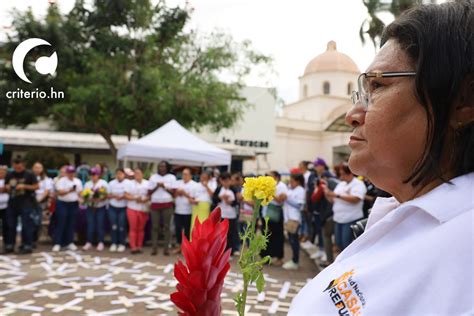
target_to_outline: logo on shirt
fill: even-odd
[[[366,303],[363,293],[360,291],[358,283],[354,279],[354,268],[350,271],[345,273],[341,276],[331,281],[327,287],[323,292],[328,292],[331,299],[337,310],[339,315],[344,316],[357,316],[361,315],[361,312]]]

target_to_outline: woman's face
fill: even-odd
[[[158,165],[158,172],[160,175],[164,175],[167,174],[167,165],[163,162]]]
[[[135,170],[134,171],[134,177],[136,181],[141,182],[143,178],[143,174],[141,170],[137,169]]]
[[[348,145],[353,149],[349,161],[349,165],[354,174],[366,176],[378,186],[386,189],[401,184],[411,173],[417,161],[422,157],[427,133],[427,117],[424,109],[415,96],[415,77],[396,77],[392,78],[370,78],[369,84],[371,93],[371,100],[365,112],[360,102],[354,105],[346,115],[346,122],[355,128]],[[409,58],[396,41],[390,39],[382,48],[368,68],[367,72],[379,71],[388,72],[414,71],[414,67]]]
[[[116,179],[119,181],[123,181],[125,177],[125,173],[119,170],[119,171],[116,172]]]
[[[298,181],[297,181],[291,177],[290,178],[290,186],[292,189],[297,187],[298,185]]]
[[[32,169],[36,176],[37,175],[41,175],[43,171],[43,169],[44,169],[42,165],[38,163],[36,163],[34,164]]]

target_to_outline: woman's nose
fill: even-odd
[[[355,128],[364,124],[365,120],[366,111],[363,108],[360,102],[357,102],[356,104],[352,106],[350,110],[346,113],[345,120],[346,124],[354,128]]]

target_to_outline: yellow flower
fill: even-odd
[[[256,199],[261,200],[262,205],[268,205],[269,202],[273,200],[276,190],[276,182],[273,177],[267,176],[261,176],[256,178],[250,177],[245,178],[245,182],[243,186],[244,188],[243,194],[246,201],[251,201],[255,198]]]
[[[88,188],[87,188],[82,192],[82,196],[84,197],[88,197],[91,193],[92,195],[92,190]]]

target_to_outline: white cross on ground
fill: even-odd
[[[124,308],[120,309],[118,309],[106,311],[98,312],[94,310],[90,309],[85,311],[86,313],[86,315],[92,315],[96,316],[109,315],[123,314],[128,312],[128,310]]]
[[[32,300],[28,300],[20,303],[18,303],[6,302],[2,304],[7,307],[7,309],[17,310],[21,310],[37,312],[41,312],[45,309],[43,307],[35,306],[31,305],[36,301]]]
[[[149,286],[142,290],[138,290],[134,291],[130,290],[128,291],[134,292],[136,296],[139,296],[152,295],[157,293],[153,293],[151,292],[157,288],[157,286],[153,285],[154,286]]]
[[[120,296],[119,295],[118,300],[111,301],[111,304],[114,305],[122,304],[126,307],[129,308],[134,306],[134,303],[145,302],[149,302],[154,300],[154,298],[153,297],[149,297],[135,298],[129,299],[125,296]]]
[[[134,269],[141,269],[141,268],[154,266],[155,265],[150,262],[144,262],[136,264],[131,268]]]
[[[5,278],[0,278],[0,284],[9,284],[14,285],[18,284],[19,280],[21,280],[25,278],[24,276],[13,276],[15,277]]]
[[[70,311],[81,311],[83,307],[79,306],[75,306],[80,303],[85,299],[81,298],[76,298],[64,304],[48,304],[44,306],[51,309],[53,313],[59,313],[65,311],[65,310]]]
[[[118,265],[122,263],[126,263],[130,260],[128,258],[124,257],[125,258],[118,259],[111,262],[110,265],[113,266]]]
[[[122,273],[140,273],[141,271],[142,270],[132,269],[127,269],[123,267],[110,267],[108,268],[109,272],[111,272],[115,275]]]
[[[45,289],[41,289],[39,293],[34,294],[34,297],[47,297],[51,299],[57,299],[59,296],[60,295],[66,294],[73,293],[77,290],[73,289],[69,289],[54,291],[50,291]]]
[[[120,293],[117,291],[110,291],[100,292],[96,292],[92,289],[87,289],[86,292],[80,293],[76,293],[75,296],[78,297],[85,297],[85,299],[89,300],[93,299],[97,296],[102,296],[117,295]]]
[[[170,312],[174,310],[174,308],[172,307],[174,303],[173,303],[169,301],[164,303],[159,303],[151,302],[146,304],[146,308],[150,310],[159,309],[161,309]]]
[[[110,272],[99,277],[86,277],[87,280],[96,282],[100,282],[111,281],[112,275]]]
[[[103,288],[108,291],[116,288],[133,289],[138,289],[138,286],[132,285],[127,284],[125,281],[121,281],[117,282],[107,282],[105,287]]]

